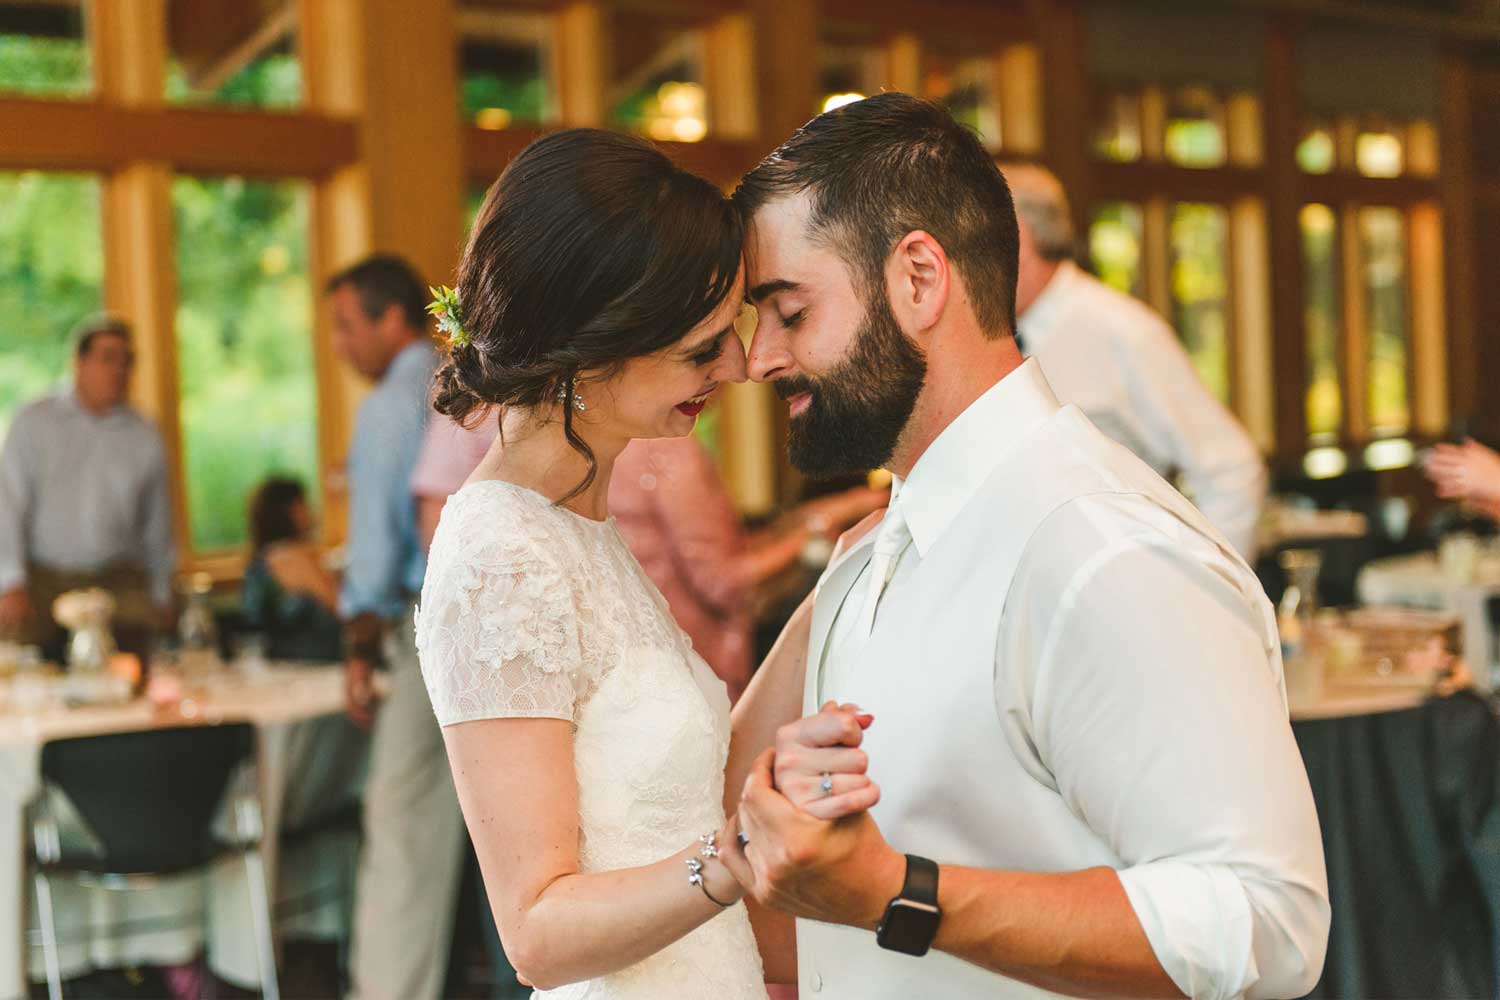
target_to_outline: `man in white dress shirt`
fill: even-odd
[[[1002,168],[1014,199],[1019,228],[1019,260],[1016,310],[1022,356],[1036,357],[1060,401],[1077,405],[1102,432],[1129,449],[1165,478],[1176,474],[1181,486],[1213,525],[1253,564],[1256,525],[1267,493],[1268,477],[1262,456],[1243,426],[1203,383],[1172,328],[1145,304],[1108,286],[1073,263],[1075,237],[1065,192],[1054,174],[1036,165],[1009,165]]]
[[[1077,408],[1059,404],[1036,361],[1023,361],[1013,340],[1018,235],[1008,188],[976,139],[937,105],[887,93],[815,118],[745,178],[735,197],[748,219],[747,286],[759,313],[749,372],[789,400],[791,458],[812,475],[886,466],[897,476],[893,500],[879,525],[845,542],[814,594],[807,657],[775,660],[753,680],[745,699],[796,700],[808,718],[785,726],[752,765],[732,764],[731,781],[742,781],[739,845],[723,854],[760,904],[796,916],[794,949],[785,915],[755,913],[769,979],[796,974],[804,999],[1078,995],[1301,997],[1320,978],[1330,914],[1317,814],[1287,716],[1273,613],[1251,570],[1219,531],[1146,465],[1099,432]],[[869,812],[831,824],[795,808],[776,789],[796,771],[843,770],[863,753],[882,798]],[[874,718],[861,743],[858,720],[827,702],[859,705]],[[852,793],[825,777],[829,799]]]
[[[86,319],[73,334],[73,383],[68,389],[25,406],[16,414],[0,454],[0,637],[54,648],[64,635],[50,613],[54,598],[71,589],[97,586],[110,590],[116,601],[115,625],[141,632],[166,625],[172,605],[176,552],[165,449],[159,431],[127,402],[134,355],[130,328],[119,318],[102,315]]]

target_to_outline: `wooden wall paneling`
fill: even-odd
[[[1094,185],[1089,145],[1092,87],[1088,71],[1087,40],[1081,7],[1077,0],[1030,0],[1029,9],[1032,19],[1032,33],[1039,45],[1045,110],[1042,139],[1043,159],[1061,181],[1074,206],[1087,206],[1095,203],[1100,196]]]
[[[1043,102],[1040,52],[1037,45],[1028,42],[1008,45],[998,55],[999,98],[1004,148],[1008,153],[1031,156],[1041,154],[1043,147]]]
[[[1265,202],[1259,197],[1244,197],[1230,205],[1230,218],[1233,306],[1235,400],[1239,416],[1264,454],[1274,454],[1276,446],[1275,378],[1270,266]]]
[[[1409,370],[1413,429],[1418,436],[1433,438],[1445,437],[1451,422],[1448,361],[1449,343],[1445,312],[1445,262],[1443,213],[1435,202],[1426,202],[1413,207],[1408,214],[1408,246],[1411,330]]]
[[[572,126],[602,126],[608,118],[607,97],[611,66],[607,44],[607,21],[603,5],[595,0],[571,0],[560,7],[556,15],[555,48],[553,64],[556,68],[555,82],[561,123]]]
[[[717,17],[706,29],[707,56],[705,60],[706,84],[709,106],[709,128],[712,135],[721,138],[752,141],[759,137],[758,95],[756,81],[754,24],[749,14],[737,12]]]
[[[922,48],[918,35],[909,31],[900,31],[891,35],[884,46],[885,84],[892,90],[913,95],[921,95],[921,68]]]
[[[1266,196],[1266,227],[1270,268],[1269,296],[1275,437],[1280,464],[1299,463],[1307,441],[1306,388],[1308,381],[1305,339],[1303,254],[1299,213],[1305,199],[1301,185],[1304,179],[1294,157],[1300,134],[1300,99],[1295,48],[1296,22],[1282,15],[1271,19],[1267,30],[1264,113],[1265,141],[1263,183]]]
[[[1441,56],[1440,83],[1443,96],[1440,122],[1439,159],[1444,258],[1442,274],[1445,286],[1448,378],[1452,415],[1472,420],[1500,395],[1493,387],[1500,384],[1496,371],[1485,372],[1481,347],[1478,263],[1482,258],[1479,253],[1476,210],[1474,126],[1479,120],[1469,59],[1463,51],[1448,50]],[[1494,122],[1493,110],[1487,120]]]
[[[924,0],[919,5],[902,0],[820,0],[816,5],[809,0],[807,6],[818,6],[824,18],[865,25],[884,32],[908,31],[916,27],[947,34],[960,41],[987,38],[1025,37],[1033,23],[1028,4],[1014,0]]]

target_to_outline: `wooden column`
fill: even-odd
[[[464,185],[456,62],[457,40],[453,0],[426,0],[421,6],[398,0],[301,0],[301,43],[310,109],[356,120],[360,126],[362,158],[319,182],[315,188],[312,238],[313,286],[316,296],[314,356],[319,393],[319,439],[324,489],[323,540],[334,544],[344,537],[346,502],[343,468],[356,410],[367,386],[334,355],[322,288],[329,275],[371,253],[390,252],[406,258],[429,284],[450,283],[460,253]]]
[[[1306,394],[1307,380],[1301,235],[1299,222],[1301,177],[1295,158],[1300,113],[1293,23],[1286,18],[1272,18],[1267,35],[1265,119],[1265,165],[1270,271],[1270,315],[1274,386],[1273,410],[1276,448],[1284,465],[1299,461],[1307,443]]]
[[[893,90],[913,95],[921,95],[921,44],[917,36],[909,32],[899,32],[891,37],[884,47],[885,82]]]
[[[184,563],[190,556],[186,492],[181,449],[176,329],[176,252],[171,192],[173,170],[167,163],[141,159],[105,176],[103,187],[103,219],[105,262],[105,301],[108,308],[124,317],[133,327],[137,364],[131,387],[131,402],[156,423],[164,439],[174,514],[174,535]],[[98,73],[99,98],[103,103],[137,109],[159,109],[164,99],[167,50],[165,0],[140,0],[131,4],[95,0],[89,11]]]
[[[1451,256],[1444,251],[1444,216],[1436,202],[1424,201],[1412,206],[1407,216],[1411,329],[1410,384],[1412,432],[1426,437],[1440,438],[1446,435],[1451,419],[1448,357],[1451,349],[1445,317],[1445,258]]]
[[[573,0],[561,6],[556,15],[555,47],[556,83],[558,90],[558,105],[562,124],[573,126],[603,126],[608,117],[607,92],[609,77],[609,51],[605,41],[607,34],[606,16],[601,4],[595,0]]]
[[[1043,151],[1044,141],[1041,57],[1037,46],[1030,43],[1019,43],[1005,47],[997,58],[1000,87],[999,99],[1004,150],[1011,155],[1036,156]]]
[[[357,408],[368,386],[333,350],[331,319],[322,301],[322,289],[330,274],[372,252],[373,244],[369,170],[363,160],[336,171],[314,188],[310,239],[311,285],[318,302],[313,314],[313,353],[318,401],[320,478],[323,506],[319,527],[324,544],[335,545],[343,542],[347,525],[347,487],[344,465]],[[302,0],[300,40],[309,109],[357,119],[365,108],[366,48],[348,42],[364,36],[363,4],[356,0]]]
[[[1447,309],[1448,379],[1452,415],[1469,421],[1486,409],[1486,395],[1492,409],[1496,403],[1495,379],[1484,380],[1478,294],[1478,249],[1473,127],[1476,122],[1472,74],[1467,53],[1450,50],[1443,53],[1441,63],[1441,140],[1439,146],[1442,234]]]
[[[751,0],[749,7],[754,19],[762,145],[767,153],[809,120],[818,109],[818,5],[810,0]],[[770,391],[764,387],[758,389],[775,419],[769,437],[778,473],[775,494],[782,503],[793,502],[803,494],[803,478],[790,464],[786,447],[787,423],[785,407],[766,394]],[[754,447],[747,437],[744,447]]]
[[[1042,136],[1045,161],[1061,181],[1068,194],[1077,220],[1082,224],[1089,217],[1094,197],[1091,165],[1089,159],[1089,122],[1092,86],[1088,71],[1087,34],[1081,7],[1076,0],[1031,0],[1030,6],[1041,51],[1041,66],[1046,109]]]

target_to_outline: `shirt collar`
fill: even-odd
[[[59,398],[69,407],[79,414],[94,420],[108,420],[127,412],[128,404],[123,402],[119,403],[102,413],[97,412],[85,406],[79,398],[75,386],[69,385],[59,394]]]
[[[923,453],[907,478],[893,483],[892,507],[899,503],[919,555],[924,557],[1004,458],[1061,407],[1036,360],[1028,360],[989,389],[960,414]]]
[[[1077,279],[1078,267],[1070,260],[1064,259],[1059,265],[1052,277],[1026,311],[1018,317],[1017,325],[1026,343],[1028,355],[1035,354],[1055,327],[1068,298],[1067,289]]]

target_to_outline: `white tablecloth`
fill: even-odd
[[[1357,582],[1358,597],[1364,604],[1374,606],[1399,606],[1453,612],[1462,618],[1463,654],[1470,664],[1479,687],[1487,690],[1493,687],[1492,634],[1486,610],[1486,601],[1489,596],[1500,593],[1500,579],[1490,564],[1482,563],[1477,579],[1468,583],[1457,583],[1443,572],[1436,553],[1424,552],[1376,560],[1363,567]]]
[[[357,797],[364,775],[368,741],[343,715],[342,669],[336,665],[274,666],[249,678],[227,671],[198,684],[176,710],[162,711],[143,700],[122,706],[75,708],[52,706],[22,714],[0,712],[0,998],[25,997],[27,970],[34,981],[42,978],[41,948],[26,949],[26,931],[36,926],[30,879],[26,875],[25,807],[39,791],[40,752],[45,743],[62,738],[146,730],[194,723],[251,722],[258,731],[258,768],[267,839],[266,869],[273,900],[302,896],[326,881],[336,856],[278,857],[277,836],[338,802]],[[205,874],[184,874],[150,891],[118,893],[86,888],[61,879],[52,880],[65,976],[121,964],[168,964],[189,961],[206,946],[212,968],[225,979],[251,989],[258,984],[244,865],[237,859],[220,862]],[[207,921],[197,916],[207,895]]]

